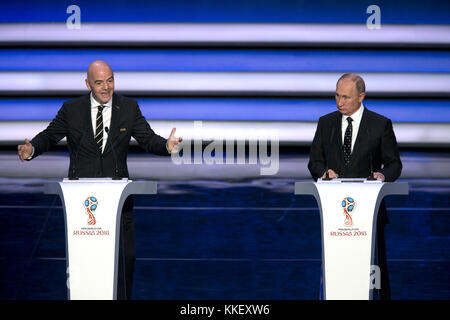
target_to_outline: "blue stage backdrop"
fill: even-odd
[[[416,171],[409,170],[412,185],[410,197],[387,200],[391,220],[386,230],[388,259],[394,299],[450,299],[449,181],[436,175],[437,179],[413,180],[429,175],[433,163],[448,169],[450,135],[450,1],[421,1],[245,0],[59,1],[37,1],[1,1],[0,9],[0,146],[10,153],[1,154],[1,166],[16,160],[16,144],[37,134],[35,128],[49,123],[65,100],[88,92],[84,85],[85,73],[90,62],[98,59],[107,61],[116,72],[116,91],[135,98],[149,122],[162,134],[169,133],[173,124],[201,120],[214,124],[247,125],[256,129],[262,124],[279,128],[292,136],[286,124],[310,127],[309,131],[292,139],[303,142],[303,154],[292,161],[305,160],[316,122],[321,115],[336,110],[334,99],[335,83],[341,73],[352,72],[363,74],[366,81],[368,108],[392,119],[402,153]],[[256,180],[241,183],[221,182],[161,181],[158,197],[136,197],[136,245],[137,261],[133,297],[145,299],[315,299],[319,297],[320,259],[320,224],[317,204],[309,197],[293,197],[292,181]],[[66,295],[64,224],[61,204],[57,197],[42,195],[42,181],[12,181],[0,176],[0,224],[4,229],[0,237],[0,299],[64,299]],[[369,30],[366,24],[370,15],[366,9],[373,4],[380,8],[381,29]],[[65,22],[73,13],[66,10],[72,5],[79,6],[81,29],[68,29]],[[61,152],[59,164],[67,159],[67,152]],[[406,148],[419,146],[422,153]],[[24,169],[14,162],[16,172]],[[231,37],[226,28],[235,28]]]
[[[333,90],[337,77],[344,72],[357,72],[365,77],[367,90],[366,105],[374,111],[384,114],[406,129],[398,129],[399,145],[416,145],[449,146],[450,140],[441,137],[450,134],[441,124],[449,122],[450,98],[450,21],[448,1],[343,1],[337,4],[333,1],[264,1],[111,1],[106,5],[89,1],[45,1],[1,2],[0,8],[0,121],[16,121],[0,129],[0,144],[13,145],[23,139],[23,134],[30,135],[36,126],[30,127],[30,121],[44,125],[50,121],[64,100],[88,92],[84,85],[84,72],[91,61],[98,59],[107,61],[117,73],[117,91],[137,99],[150,123],[169,132],[164,121],[217,121],[224,124],[237,120],[252,126],[252,121],[262,121],[283,131],[278,121],[315,123],[320,115],[334,110]],[[379,6],[381,30],[368,30],[366,24],[371,12],[367,13],[369,5]],[[66,22],[74,12],[67,9],[72,5],[78,5],[81,30],[68,30]],[[314,134],[312,125],[306,137],[295,136],[293,140],[305,142]],[[341,27],[349,27],[339,39]],[[443,129],[441,136],[429,135]],[[234,28],[231,37],[227,28]],[[419,133],[413,137],[409,136],[411,132]],[[186,137],[190,132],[180,131]],[[127,77],[120,73],[133,73]],[[107,31],[116,28],[112,35]],[[69,72],[78,72],[76,77]],[[313,32],[314,38],[307,38]]]
[[[450,9],[450,2],[443,0],[415,1],[401,0],[396,1],[382,0],[343,1],[323,0],[318,1],[298,0],[230,0],[226,1],[202,0],[182,0],[122,1],[118,0],[108,1],[107,6],[103,3],[86,0],[70,1],[47,0],[39,1],[28,0],[17,2],[1,2],[0,7],[0,17],[2,22],[61,22],[67,19],[66,8],[73,4],[78,5],[82,10],[83,21],[88,22],[235,22],[300,23],[359,23],[367,18],[366,9],[371,5],[378,5],[382,10],[383,23],[390,24],[448,24],[450,20],[448,13]]]

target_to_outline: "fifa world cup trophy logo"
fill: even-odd
[[[351,215],[355,209],[356,205],[356,201],[352,198],[351,197],[347,197],[343,199],[341,204],[343,208],[345,217],[345,223],[344,221],[345,226],[349,227],[353,226],[353,223]]]
[[[96,220],[94,215],[93,213],[97,208],[98,202],[96,198],[92,196],[90,196],[84,201],[84,205],[86,212],[88,216],[88,225],[94,225],[96,224]]]

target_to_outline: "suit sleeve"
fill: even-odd
[[[151,128],[147,121],[143,116],[138,105],[134,121],[132,135],[143,149],[147,152],[153,153],[159,155],[169,155],[166,145],[167,140],[160,136],[155,133]]]
[[[34,148],[34,152],[32,158],[33,159],[45,152],[58,143],[62,139],[67,135],[67,121],[65,104],[62,105],[56,116],[50,123],[47,128],[34,137],[31,142]]]
[[[323,122],[320,118],[319,120],[313,141],[311,146],[310,153],[310,157],[308,165],[308,168],[313,178],[316,180],[322,176],[326,170],[326,162],[323,145]]]
[[[396,180],[400,175],[402,170],[402,163],[400,159],[396,138],[393,129],[391,120],[388,120],[384,129],[381,141],[381,147],[382,155],[381,160],[383,164],[383,168],[379,170],[385,177],[385,182],[392,182]]]

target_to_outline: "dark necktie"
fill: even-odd
[[[352,123],[353,119],[350,117],[347,118],[348,124],[347,129],[346,129],[344,137],[344,143],[343,148],[345,165],[348,166],[350,161],[351,150],[352,134]]]
[[[99,148],[100,152],[102,152],[103,138],[103,119],[102,112],[104,107],[105,106],[102,105],[98,106],[98,110],[96,118],[96,129],[95,140]]]

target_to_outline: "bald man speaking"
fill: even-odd
[[[95,61],[88,67],[86,86],[90,90],[90,94],[65,102],[47,128],[34,137],[31,142],[25,138],[25,144],[17,146],[20,161],[33,159],[48,150],[66,136],[70,157],[69,178],[82,177],[90,178],[101,177],[129,177],[126,159],[131,138],[134,137],[139,144],[145,151],[160,155],[170,155],[176,145],[181,142],[182,138],[175,138],[175,127],[167,140],[155,133],[144,118],[136,101],[114,93],[114,75],[110,66],[105,61]],[[124,205],[121,218],[120,242],[125,246],[120,246],[117,299],[130,299],[131,295],[135,256],[134,251],[134,231],[133,198],[129,196]],[[109,138],[110,142],[106,143]]]

